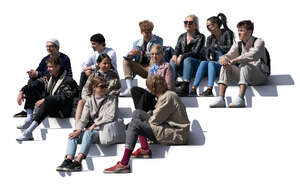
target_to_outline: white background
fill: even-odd
[[[299,59],[299,8],[294,1],[264,1],[260,0],[238,1],[227,0],[217,1],[206,0],[200,1],[159,1],[155,0],[149,1],[102,1],[66,1],[2,0],[0,4],[0,20],[1,102],[0,106],[1,128],[1,165],[0,176],[1,192],[59,192],[68,191],[160,192],[300,192],[300,168],[299,149],[300,145],[299,108]],[[72,64],[74,79],[79,81],[80,65],[91,51],[89,39],[91,35],[99,32],[105,35],[107,46],[116,49],[118,60],[118,68],[122,79],[122,58],[132,46],[132,42],[140,37],[138,22],[145,19],[151,20],[155,25],[153,33],[163,37],[165,45],[175,46],[178,36],[184,32],[183,21],[188,14],[196,14],[199,18],[201,32],[208,36],[209,34],[205,26],[206,19],[219,13],[225,13],[228,18],[228,26],[236,33],[236,23],[245,19],[251,19],[255,24],[254,35],[264,39],[272,60],[272,74],[288,74],[294,79],[295,85],[278,87],[278,97],[255,98],[252,108],[245,110],[209,110],[206,105],[199,107],[199,121],[203,129],[207,132],[205,145],[200,147],[177,148],[164,159],[135,162],[133,173],[129,175],[103,175],[100,171],[118,161],[121,155],[109,158],[93,171],[76,174],[63,178],[55,172],[55,167],[63,160],[55,152],[64,152],[65,144],[58,144],[51,149],[44,143],[18,144],[15,140],[16,136],[14,119],[10,117],[21,109],[15,101],[19,90],[27,81],[26,70],[37,67],[41,59],[46,55],[45,42],[48,38],[57,38],[61,45],[61,51],[69,56]],[[29,154],[27,148],[32,148]]]

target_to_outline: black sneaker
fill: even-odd
[[[189,96],[193,97],[197,97],[197,93],[196,89],[193,89],[192,87],[190,94],[189,92]]]
[[[24,111],[22,111],[16,114],[12,116],[15,118],[24,117],[27,117],[27,113]]]
[[[56,171],[66,171],[69,166],[72,165],[73,161],[69,159],[65,159],[61,165],[56,168]]]
[[[72,164],[67,166],[65,171],[68,172],[75,172],[82,171],[82,164],[81,163],[77,161],[73,161],[73,163]]]
[[[200,96],[206,97],[210,97],[214,96],[212,90],[213,89],[208,89],[206,90],[201,93],[200,92]]]

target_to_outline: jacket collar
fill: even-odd
[[[65,77],[66,77],[67,71],[65,70],[61,75],[57,81],[51,93],[48,94],[53,95],[54,95],[54,94],[57,90],[58,88],[62,83]],[[52,81],[54,81],[53,78],[55,77],[51,76],[49,80],[48,87],[47,86],[47,91],[50,92],[51,86],[54,82]]]
[[[150,42],[154,42],[157,41],[157,36],[153,34],[152,37],[148,43],[149,45]],[[141,46],[140,47],[143,45],[144,41],[144,39],[142,38],[137,42],[137,46]]]

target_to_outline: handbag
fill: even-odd
[[[126,142],[125,141],[126,136],[125,131],[125,124],[124,124],[122,119],[118,119],[113,122],[105,124],[101,127],[100,128],[99,133],[100,143],[106,145],[117,144]]]

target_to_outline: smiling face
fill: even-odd
[[[211,34],[215,34],[218,29],[219,29],[217,24],[212,22],[209,20],[207,20],[206,25],[208,30]]]
[[[111,62],[109,58],[105,58],[99,63],[98,64],[99,69],[100,68],[102,72],[108,72],[111,68]]]
[[[58,53],[59,51],[59,47],[55,44],[51,42],[47,42],[46,44],[46,48],[47,52],[51,55],[54,55]]]
[[[61,66],[59,65],[55,65],[51,63],[47,63],[47,65],[48,71],[51,76],[57,76],[59,74]]]
[[[98,52],[101,53],[103,52],[105,48],[104,43],[100,43],[91,41],[91,46],[93,50]]]

